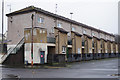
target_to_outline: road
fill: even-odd
[[[0,67],[1,70],[2,68],[2,74],[3,78],[10,77],[17,77],[15,76],[22,78],[116,78],[119,76],[113,76],[111,75],[118,74],[118,59],[116,58],[112,58],[110,59],[94,60],[90,61],[86,61],[80,62],[71,63],[67,64],[69,65],[69,67],[55,68],[53,67],[52,69],[51,67],[46,69],[40,68],[33,69],[27,68],[28,69],[24,68],[10,68]]]

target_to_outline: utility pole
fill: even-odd
[[[31,35],[32,35],[31,39],[32,37],[31,42],[31,64],[33,67],[33,28],[34,30],[33,25],[33,19],[34,15],[33,13],[31,17],[32,21],[32,32]]]
[[[3,41],[3,36],[4,38],[3,34],[4,30],[3,32],[4,28],[4,0],[2,0],[2,54],[3,52],[3,48],[4,50],[3,44],[4,46]]]

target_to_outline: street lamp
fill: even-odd
[[[31,42],[31,64],[33,67],[33,19],[34,15],[33,13],[31,17],[32,21],[32,33],[31,34],[32,36],[31,39],[32,37]]]
[[[72,20],[72,15],[73,13],[71,11],[70,15],[71,13],[71,18]]]
[[[71,18],[72,21],[72,14],[74,13],[70,12]],[[72,23],[70,23],[71,30],[72,32]]]

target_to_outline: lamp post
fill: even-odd
[[[3,48],[4,50],[3,43],[3,36],[4,24],[4,0],[2,0],[2,54],[3,52]]]
[[[31,64],[33,67],[33,28],[34,30],[33,25],[33,19],[34,15],[33,13],[31,17],[32,21],[32,31],[31,36],[32,34],[31,41]]]
[[[72,15],[73,13],[71,11],[70,15],[71,13],[71,18],[72,20]]]

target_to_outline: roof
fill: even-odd
[[[70,31],[74,33],[78,36],[83,36],[79,33],[74,31]]]
[[[107,40],[103,38],[100,39],[105,40],[103,41],[107,42]]]
[[[75,21],[70,19],[56,14],[43,10],[43,9],[32,6],[28,6],[30,7],[27,7],[23,9],[16,11],[5,15],[8,16],[12,16],[20,14],[22,14],[30,12],[35,12],[33,11],[37,12],[42,13],[46,15],[54,17],[54,18],[63,20],[69,22],[73,24],[77,24],[75,25],[81,26],[85,28],[91,29],[96,31],[99,32],[109,35],[115,37],[114,35],[106,32],[92,27],[82,23]]]
[[[92,37],[86,34],[83,34],[86,36],[91,39],[92,39]]]
[[[59,30],[59,32],[65,33],[69,33],[67,31],[62,28],[54,27],[54,28]]]
[[[101,39],[95,36],[92,37],[95,38],[98,40],[99,40]]]

